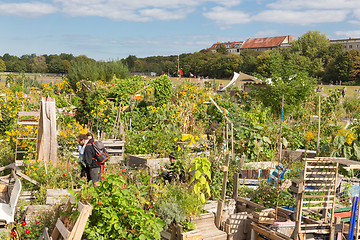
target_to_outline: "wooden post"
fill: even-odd
[[[228,152],[228,144],[229,146],[228,142],[229,143],[228,139],[229,141],[229,133],[228,135],[229,131],[229,125],[227,121],[226,122],[226,134],[225,139],[226,137],[226,149]]]
[[[321,118],[320,119],[321,115],[321,97],[319,94],[319,101],[318,116],[318,128],[317,143],[316,156],[320,155],[319,154],[320,142],[320,126],[321,120],[320,122]]]
[[[279,153],[278,151],[278,163],[280,163],[281,157],[282,146],[281,145],[282,132],[283,118],[282,119],[283,115],[284,101],[284,94],[282,97],[282,105],[281,110],[282,108],[280,127],[280,132],[279,136],[278,149]]]
[[[222,213],[224,205],[225,197],[226,193],[226,189],[228,173],[229,160],[230,158],[229,154],[226,155],[225,165],[221,167],[224,173],[223,180],[221,197],[218,203],[217,210],[217,212],[215,222],[216,227],[220,228],[221,224]]]
[[[57,145],[56,122],[56,116],[55,99],[53,98],[43,97],[41,101],[41,105],[39,122],[38,135],[38,145],[37,149],[38,153],[37,152],[38,159],[44,161],[45,164],[51,160],[56,167],[57,159]]]
[[[231,124],[231,141],[232,155],[232,159],[233,163],[235,159],[234,148],[234,138],[233,129],[234,127],[232,121]]]
[[[283,111],[284,105],[284,94],[282,97],[282,101],[281,112],[282,110],[281,117],[280,130],[278,146],[278,165],[280,165],[280,163],[282,155],[282,140],[281,142],[282,134],[282,130],[284,110]],[[278,203],[278,201],[280,193],[280,176],[278,176],[277,183],[277,200],[275,208],[275,220],[277,219]]]
[[[238,195],[238,183],[239,173],[235,172],[234,174],[233,187],[233,199],[237,200],[236,199]]]

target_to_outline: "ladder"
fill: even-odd
[[[302,239],[306,239],[306,234],[324,234],[330,236],[330,239],[334,239],[334,211],[336,196],[336,185],[339,163],[330,160],[325,158],[304,158],[305,167],[301,177],[297,198],[296,219],[295,229],[293,234],[294,240]],[[303,218],[306,213],[310,213],[313,215],[320,215],[319,217],[323,220],[316,223],[306,224]]]
[[[15,165],[16,167],[20,166],[24,166],[24,161],[26,157],[30,155],[30,159],[28,158],[27,160],[37,160],[38,130],[40,112],[18,112],[17,128],[16,135],[15,158]]]

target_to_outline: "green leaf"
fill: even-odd
[[[200,198],[203,204],[204,202],[205,204],[205,197],[204,193],[200,193]]]
[[[271,144],[271,141],[268,137],[264,136],[262,138],[263,141],[269,144]]]

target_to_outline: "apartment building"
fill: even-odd
[[[270,37],[262,38],[250,38],[245,41],[241,47],[241,50],[248,49],[252,49],[258,51],[264,51],[271,50],[276,48],[285,47],[289,47],[290,43],[293,39],[292,35],[289,35],[285,36]]]
[[[349,50],[353,49],[360,50],[360,38],[353,38],[351,37],[347,39],[334,40],[330,39],[330,44],[334,44],[339,43],[343,45],[345,50]]]
[[[210,49],[212,53],[216,53],[219,46],[223,45],[225,46],[228,53],[236,54],[240,54],[240,49],[243,43],[243,41],[239,41],[241,42],[226,42],[222,43],[218,42],[214,44],[210,47]]]
[[[245,42],[241,41],[237,42],[224,42],[222,43],[218,42],[214,44],[209,48],[212,53],[216,53],[219,46],[224,45],[226,48],[228,53],[236,54],[240,54],[241,51],[245,49],[252,49],[258,51],[262,51],[271,50],[275,48],[284,47],[290,47],[290,43],[293,39],[294,38],[290,35],[286,35],[288,36],[284,36],[272,37],[247,39]]]

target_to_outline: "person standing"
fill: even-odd
[[[87,135],[83,134],[81,134],[77,137],[78,141],[78,149],[79,155],[78,164],[79,164],[81,169],[80,176],[81,178],[85,177],[88,178],[88,169],[84,160],[84,153],[86,145],[88,141],[89,140]]]
[[[100,165],[95,162],[96,152],[93,146],[94,140],[94,138],[90,138],[87,144],[86,145],[84,152],[84,162],[85,162],[88,169],[88,175],[89,173],[88,181],[92,180],[92,181],[95,187],[97,185],[96,183],[102,180],[101,175],[101,169]]]

